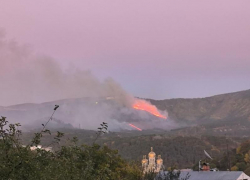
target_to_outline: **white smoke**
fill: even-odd
[[[76,98],[83,98],[79,101],[62,101],[58,102],[60,107],[56,117],[66,123],[71,123],[75,128],[80,124],[82,128],[89,129],[96,129],[101,122],[108,122],[113,129],[129,129],[126,122],[138,122],[144,119],[153,119],[148,113],[137,111],[132,109],[132,105],[135,99],[128,93],[123,90],[122,87],[111,78],[107,79],[101,83],[90,71],[85,71],[75,68],[63,70],[58,63],[51,57],[43,55],[39,55],[33,51],[28,46],[20,45],[16,41],[6,39],[3,31],[0,31],[0,105],[4,106],[25,103],[39,103],[56,100]],[[0,115],[7,116],[14,121],[29,125],[42,119],[49,115],[50,111],[49,107],[53,107],[53,104],[49,105],[48,107],[46,103],[38,105],[22,105],[20,110],[20,106],[8,107],[3,111],[0,110]],[[157,126],[149,123],[146,128],[153,128]],[[110,96],[110,101],[105,98]],[[99,103],[94,101],[102,101]],[[89,98],[92,100],[85,100]]]
[[[6,40],[3,32],[0,32],[0,86],[1,90],[0,97],[0,105],[9,105],[29,102],[29,103],[33,102],[37,103],[61,99],[85,97],[102,97],[113,96],[119,99],[120,103],[126,104],[131,96],[122,89],[120,85],[110,78],[106,79],[104,82],[100,82],[90,71],[85,71],[74,68],[63,70],[57,62],[52,58],[48,56],[37,55],[37,54],[31,51],[29,47],[21,45],[14,41]]]

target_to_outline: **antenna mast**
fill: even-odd
[[[225,133],[226,139],[226,141],[227,145],[226,143],[227,149],[227,154],[228,168],[230,172],[231,170],[231,164],[229,154],[228,141],[227,135]]]

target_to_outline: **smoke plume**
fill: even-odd
[[[31,51],[29,47],[21,45],[14,41],[6,40],[3,31],[0,34],[0,80],[1,84],[0,105],[9,105],[29,102],[33,102],[37,103],[61,99],[85,97],[106,97],[108,96],[117,97],[121,103],[128,103],[128,94],[122,89],[120,85],[110,78],[105,80],[104,82],[100,82],[90,71],[85,71],[74,68],[63,70],[58,63],[49,56],[39,55]]]
[[[3,31],[0,31],[0,90],[0,105],[5,106],[0,109],[0,115],[8,116],[13,121],[22,123],[27,126],[40,124],[42,120],[46,119],[46,115],[49,115],[51,108],[57,102],[60,106],[59,111],[55,117],[65,123],[69,123],[76,127],[80,126],[86,129],[94,129],[98,126],[100,122],[108,122],[113,129],[129,129],[128,123],[134,123],[142,128],[152,128],[156,127],[155,123],[150,123],[154,117],[148,113],[133,109],[133,105],[136,99],[122,89],[123,88],[110,77],[102,82],[97,79],[90,71],[85,71],[75,68],[70,68],[64,71],[57,62],[51,57],[43,55],[39,55],[33,51],[28,46],[20,45],[13,40],[7,40]],[[140,100],[140,102],[145,102],[148,107],[152,106],[147,101]],[[49,103],[43,103],[42,102],[60,100],[60,101]],[[24,103],[42,103],[29,105]],[[21,103],[24,105],[8,106]],[[162,123],[158,122],[159,126],[162,127]],[[145,124],[140,122],[145,120]],[[71,99],[73,98],[81,98],[79,99]],[[154,106],[153,110],[157,110]]]

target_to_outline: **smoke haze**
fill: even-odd
[[[1,95],[0,93],[0,105],[9,105],[23,103],[38,103],[61,99],[84,97],[105,97],[109,96],[116,97],[120,100],[120,103],[127,103],[130,96],[122,89],[120,85],[115,82],[110,77],[103,82],[101,82],[89,71],[85,71],[74,68],[63,70],[58,63],[49,56],[39,55],[31,51],[29,47],[21,45],[14,41],[6,40],[3,32],[0,33],[0,60],[1,64],[0,69]]]
[[[141,128],[151,129],[157,127],[166,128],[170,126],[170,121],[162,120],[146,112],[133,109],[133,104],[136,100],[133,96],[123,90],[122,87],[111,78],[109,78],[101,82],[89,71],[83,71],[73,67],[63,70],[57,62],[52,58],[48,56],[36,54],[29,46],[20,45],[13,40],[7,40],[2,30],[0,36],[0,62],[1,60],[0,73],[1,90],[0,97],[0,104],[4,106],[0,110],[1,115],[8,117],[11,122],[19,122],[27,129],[36,128],[48,118],[55,103],[59,104],[60,107],[55,117],[60,123],[66,124],[70,123],[74,127],[80,126],[86,129],[96,129],[101,122],[108,122],[110,128],[114,130],[127,129],[132,129],[127,123],[134,123]],[[145,102],[148,108],[153,105],[141,99],[140,102]],[[28,104],[30,103],[43,103],[41,104]],[[158,124],[151,123],[156,120]],[[161,112],[166,116],[167,112]],[[41,102],[55,101],[48,103]],[[12,105],[14,104],[22,104],[20,105]]]

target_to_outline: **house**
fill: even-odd
[[[245,174],[244,172],[240,171],[199,171],[182,171],[180,175],[180,179],[183,178],[184,178],[188,175],[187,174],[191,177],[188,178],[188,180],[250,180],[250,177]]]
[[[30,149],[32,151],[39,149],[47,151],[52,152],[52,147],[46,147],[44,148],[40,145],[36,145],[38,146],[31,146]],[[24,145],[23,147],[25,147]]]

